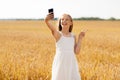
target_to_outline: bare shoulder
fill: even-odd
[[[72,33],[71,33],[74,38],[76,38],[76,35]]]

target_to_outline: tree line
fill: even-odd
[[[120,20],[120,19],[115,19],[117,18],[112,17],[108,19],[105,19],[97,17],[82,17],[80,18],[74,18],[74,20],[110,20],[111,21]]]
[[[120,19],[117,19],[113,17],[111,17],[107,19],[105,19],[97,17],[82,17],[80,18],[73,18],[73,20],[102,20],[115,21],[120,21]],[[18,19],[0,19],[1,20],[19,20],[17,21],[22,20],[44,20],[44,18],[34,19],[28,18],[30,19],[24,18],[18,18],[20,19],[16,18]],[[54,20],[58,20],[58,18],[54,18]]]

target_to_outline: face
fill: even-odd
[[[61,16],[61,26],[67,28],[68,28],[73,24],[70,16],[66,14],[65,14]]]

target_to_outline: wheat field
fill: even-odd
[[[5,21],[0,21],[0,80],[50,80],[51,78],[51,71],[52,63],[55,53],[55,41],[51,33],[44,22],[45,21],[13,21],[7,20]],[[120,21],[74,21],[74,24],[73,33],[77,35],[84,29],[89,29],[86,33],[85,37],[83,40],[80,53],[76,55],[78,62],[80,73],[82,80],[120,80]],[[53,24],[56,25],[56,21],[53,21]]]

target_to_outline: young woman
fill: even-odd
[[[74,34],[72,33],[73,23],[71,16],[68,14],[64,14],[60,17],[59,21],[59,25],[58,26],[59,30],[56,29],[56,27],[54,27],[50,21],[52,18],[53,20],[54,14],[49,13],[46,17],[45,20],[45,22],[50,30],[51,30],[51,32],[56,41],[56,55],[55,55],[52,67],[52,80],[81,80],[80,74],[79,72],[77,60],[75,56],[76,53],[77,55],[80,51],[81,46],[81,42],[84,36],[85,36],[85,32],[80,32],[79,36],[78,37],[78,42],[76,42],[76,38]]]

